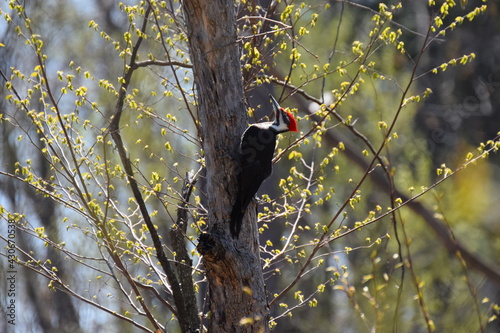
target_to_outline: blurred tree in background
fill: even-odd
[[[217,256],[201,256],[196,249],[199,235],[219,235],[227,256],[259,244],[265,299],[262,316],[245,314],[234,322],[234,331],[321,332],[497,332],[500,327],[500,215],[499,198],[500,64],[500,26],[498,2],[477,0],[447,1],[219,1],[213,12],[234,13],[237,31],[231,43],[202,45],[207,38],[201,28],[218,29],[230,40],[227,17],[193,26],[198,1],[2,1],[0,31],[1,100],[0,105],[0,196],[2,273],[13,259],[19,269],[16,282],[16,329],[31,332],[136,332],[214,330],[213,284],[240,286],[236,281],[219,281],[206,270],[218,266]],[[245,130],[240,124],[264,121],[270,112],[269,92],[297,116],[300,133],[280,136],[273,176],[259,189],[258,244],[250,233],[233,241],[223,217],[229,214],[236,142],[232,136]],[[236,52],[240,60],[226,66],[241,69],[241,86],[230,84],[226,73],[213,73],[218,88],[226,89],[217,106],[236,104],[220,121],[220,147],[211,146],[209,120],[203,95],[216,87],[199,83],[202,61],[221,66],[225,52]],[[233,296],[244,301],[259,298],[251,283]],[[9,257],[7,227],[15,225],[15,258]],[[227,193],[215,198],[206,190],[216,186]],[[3,284],[1,298],[3,312],[8,298]],[[11,329],[2,312],[1,331]],[[205,46],[212,52],[198,52]]]

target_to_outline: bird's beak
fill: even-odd
[[[273,96],[271,95],[269,95],[270,98],[273,104],[273,107],[275,119],[278,119],[279,115],[280,106]]]

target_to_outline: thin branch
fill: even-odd
[[[282,297],[298,283],[307,267],[311,262],[327,237],[328,231],[349,202],[349,199],[353,197],[361,185],[372,172],[373,167],[379,156],[382,150],[386,145],[388,139],[391,134],[397,120],[403,107],[403,102],[408,94],[415,77],[417,68],[422,57],[427,40],[423,41],[423,46],[416,61],[410,78],[406,88],[401,97],[398,109],[388,130],[379,148],[376,152],[369,165],[365,168],[365,172],[351,193],[338,210],[338,211],[328,224],[325,232],[321,236],[317,244],[308,257],[304,264],[290,284],[281,291],[270,303],[272,305]],[[495,276],[498,280],[498,276],[494,270],[483,267],[484,271]],[[427,38],[430,36],[430,29],[429,27]],[[408,202],[411,202],[415,199],[412,199]],[[394,209],[400,209],[398,207]],[[440,183],[439,181],[436,185]]]
[[[265,269],[267,267],[279,257],[287,253],[287,249],[291,242],[295,234],[298,224],[301,219],[304,212],[304,208],[307,202],[307,198],[302,198],[301,201],[300,206],[297,210],[298,212],[291,230],[289,235],[284,245],[281,250],[279,250],[276,255],[275,253],[268,263],[266,263],[263,268]],[[307,183],[306,184],[306,191],[309,191],[314,182],[313,175],[314,177],[314,158],[312,158],[311,164],[309,167],[302,158],[302,162],[306,168],[310,171],[309,175],[306,179]]]
[[[136,69],[141,67],[145,67],[153,65],[158,66],[177,66],[192,69],[192,65],[177,61],[170,61],[150,60],[143,60],[145,61],[140,61],[134,62],[131,68],[135,70]]]
[[[467,267],[467,263],[462,259],[462,255],[458,249],[455,254],[459,262],[468,288],[472,298],[474,299],[474,306],[476,313],[478,317],[478,321],[480,328],[480,332],[484,333],[486,328],[485,328],[482,316],[481,309],[478,302],[477,291],[472,281]],[[438,197],[438,210],[442,216],[444,223],[448,229],[450,237],[457,247],[458,248],[457,240],[453,231],[446,216],[446,215],[442,209],[441,204]]]
[[[172,247],[176,257],[176,267],[186,306],[187,315],[190,316],[186,319],[190,322],[190,327],[200,327],[200,319],[198,312],[196,293],[194,288],[192,260],[187,249],[185,240],[187,239],[186,234],[188,222],[188,203],[195,184],[198,181],[193,172],[187,172],[183,186],[181,198],[182,201],[177,210],[177,220],[170,230],[170,237],[172,241]]]
[[[121,116],[128,87],[131,81],[132,75],[134,71],[137,55],[143,39],[142,35],[145,34],[149,16],[152,10],[151,5],[148,5],[147,9],[144,15],[143,23],[141,29],[142,34],[138,39],[132,50],[129,64],[125,69],[125,74],[120,88],[113,118],[108,131],[113,138],[135,199],[138,205],[153,242],[157,257],[167,277],[172,288],[173,297],[177,309],[179,322],[182,328],[185,324],[186,317],[185,314],[186,310],[181,288],[176,275],[171,266],[164,252],[161,240],[149,214],[148,210],[134,175],[132,164],[127,155],[121,136],[119,126]],[[156,325],[155,321],[152,322]]]
[[[173,67],[172,70],[174,77],[187,109],[190,115],[194,125],[196,128],[198,137],[201,137],[200,125],[194,113],[191,109],[185,92],[183,88],[176,71]],[[159,33],[161,38],[161,44],[164,50],[165,54],[169,61],[167,61],[171,63],[173,62],[171,58],[169,50],[165,42],[165,38],[163,36],[163,31],[156,15],[152,15],[158,28]]]
[[[343,19],[345,6],[343,0],[341,3],[341,9],[339,15],[339,20],[335,37],[331,52],[328,58],[328,64],[330,64],[336,52],[337,45],[340,33],[341,26]],[[324,104],[324,92],[326,81],[326,75],[325,75],[322,80],[321,87],[321,104]]]
[[[414,35],[425,39],[426,35],[417,31],[411,29],[407,26],[403,24],[397,22],[392,19],[388,19],[388,21],[392,24]],[[339,2],[346,3],[352,6],[364,9],[374,14],[380,14],[379,12],[369,7],[356,2],[351,1],[347,0],[334,0],[335,2]],[[432,39],[441,42],[445,41],[443,40],[445,39],[435,38],[435,37]]]
[[[18,259],[16,263],[52,281],[56,285],[52,286],[63,292],[67,293],[76,298],[105,312],[110,314],[122,320],[124,320],[130,323],[143,331],[153,333],[153,331],[146,327],[140,324],[134,320],[123,315],[114,310],[109,309],[104,306],[84,297],[70,288],[69,285],[63,283],[56,274],[42,264],[39,264],[35,267],[32,263],[38,263],[39,261],[31,255],[31,252],[28,252],[15,244],[16,251],[18,251],[28,258],[28,261],[22,261]]]
[[[352,228],[336,236],[331,236],[315,245],[321,247],[357,231],[367,226],[375,223],[389,216],[403,207],[407,206],[423,217],[436,232],[441,239],[444,240],[444,244],[451,253],[460,252],[464,260],[471,265],[482,272],[493,282],[500,285],[500,267],[490,263],[488,264],[484,262],[478,257],[476,257],[466,249],[455,239],[451,239],[447,228],[436,220],[434,213],[426,209],[417,199],[428,193],[432,190],[470,165],[475,163],[484,158],[490,153],[500,150],[500,135],[491,140],[494,142],[490,148],[484,150],[484,152],[462,164],[456,169],[445,176],[430,186],[420,193],[409,197],[395,189],[395,195],[401,199],[402,203],[398,206],[357,227]],[[379,176],[374,179],[378,186],[386,187],[388,183],[382,182],[383,177]]]
[[[250,19],[254,19],[271,22],[272,23],[283,26],[284,29],[290,29],[293,27],[282,22],[277,20],[271,19],[268,17],[259,16],[251,15],[246,15],[237,19],[237,21],[240,21]],[[271,30],[273,31],[269,31],[266,33],[273,33],[277,31],[275,30]]]

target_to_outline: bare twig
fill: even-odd
[[[192,274],[193,270],[191,258],[186,247],[186,234],[188,222],[188,202],[195,184],[197,180],[192,172],[187,172],[182,191],[181,202],[177,211],[177,221],[170,231],[170,238],[171,236],[173,250],[176,255],[176,267],[186,306],[186,310],[188,313],[188,319],[190,322],[190,327],[200,327],[200,318],[198,314],[198,309]]]
[[[177,61],[170,61],[150,60],[143,60],[145,61],[140,61],[134,62],[133,67],[131,68],[136,69],[140,67],[145,67],[153,65],[156,66],[177,66],[186,68],[191,69],[192,65]]]
[[[188,99],[184,90],[180,81],[176,71],[172,65],[172,71],[176,82],[185,104],[193,123],[197,130],[198,137],[201,137],[200,126],[199,122],[197,121],[197,117],[191,108]],[[155,24],[158,26],[158,31],[161,37],[161,44],[164,50],[165,54],[168,59],[168,62],[172,63],[173,62],[171,58],[169,50],[165,42],[165,38],[163,36],[163,31],[156,15],[154,15]]]
[[[113,138],[133,193],[135,199],[139,207],[153,242],[158,260],[168,279],[172,289],[174,301],[177,309],[179,322],[183,331],[187,331],[188,323],[185,322],[187,318],[185,304],[180,285],[176,275],[171,266],[164,252],[161,240],[149,214],[148,210],[134,175],[132,164],[127,155],[121,136],[119,126],[127,90],[132,78],[139,49],[143,40],[140,35],[133,48],[129,63],[125,70],[125,74],[120,88],[117,102],[115,106],[115,110],[112,121],[109,127],[109,132]],[[153,8],[149,4],[144,16],[141,32],[145,34],[148,18]]]
[[[39,263],[38,258],[33,257],[30,251],[26,251],[22,248],[16,245],[15,246],[16,250],[27,258],[27,261],[17,260],[17,264],[18,264],[50,280],[52,287],[56,288],[71,295],[76,298],[109,314],[117,318],[125,321],[146,332],[153,333],[153,331],[146,327],[140,324],[135,320],[119,313],[100,304],[79,294],[79,293],[71,289],[68,284],[63,283],[57,275],[50,269],[44,265]],[[1,235],[0,239],[5,239]]]

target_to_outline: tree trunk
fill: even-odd
[[[198,249],[203,256],[204,266],[209,287],[209,297],[210,317],[207,325],[210,332],[267,332],[269,313],[260,259],[255,209],[250,206],[244,219],[242,230],[239,239],[233,239],[229,232],[229,218],[237,187],[236,181],[238,172],[237,153],[241,134],[246,127],[247,119],[243,95],[243,87],[240,66],[240,54],[236,38],[236,9],[234,1],[226,0],[184,0],[183,5],[196,84],[206,169],[206,186],[209,230],[200,237]]]

